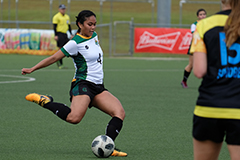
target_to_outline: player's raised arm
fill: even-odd
[[[65,57],[64,53],[60,50],[58,51],[53,55],[49,57],[44,59],[37,64],[31,68],[24,68],[22,69],[22,73],[20,74],[24,75],[29,74],[36,70],[46,67],[52,64]]]

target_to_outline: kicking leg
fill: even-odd
[[[114,140],[115,140],[121,130],[125,116],[125,112],[119,100],[109,92],[108,91],[104,91],[96,96],[95,97],[93,100],[92,105],[106,113],[112,117],[112,118],[108,124],[106,130],[106,134]],[[127,156],[127,153],[121,152],[115,149],[112,155],[113,156],[118,156],[123,157]]]
[[[35,93],[31,93],[26,96],[25,99],[29,101],[34,102],[47,109],[51,111],[60,118],[70,123],[75,124],[79,123],[81,121],[85,114],[87,109],[90,102],[90,98],[86,95],[73,96],[71,106],[71,108],[70,108],[64,104],[60,103],[52,102],[53,100],[51,96],[42,95]]]
[[[71,107],[71,111],[68,115],[66,119],[67,122],[74,124],[76,124],[80,122],[84,116],[87,110],[91,100],[90,101],[90,97],[86,95],[76,95],[78,96],[73,96],[72,99]]]

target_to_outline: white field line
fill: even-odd
[[[175,72],[182,71],[182,69],[164,69],[158,68],[160,69],[103,69],[105,73],[106,72],[115,72],[113,71],[120,72]],[[74,74],[75,69],[66,69],[62,70],[56,69],[42,69],[44,70],[39,70],[34,72],[72,72]],[[12,70],[6,69],[7,70],[1,69],[0,68],[0,73],[3,72],[20,72],[19,70],[15,69],[10,69]],[[20,76],[17,78],[27,78],[24,76]],[[14,75],[6,75],[6,77],[9,76],[9,77]],[[1,73],[0,76],[1,78]],[[4,77],[3,75],[2,77]]]
[[[182,71],[182,69],[104,69],[104,72],[177,72]],[[4,81],[0,81],[0,84],[13,83],[19,83],[35,81],[36,79],[32,77],[20,76],[10,75],[6,75],[0,74],[0,77],[8,77],[10,79],[22,79],[20,80],[12,80]],[[43,70],[39,70],[38,72],[60,72],[60,70],[58,69],[47,69]],[[20,71],[18,70],[0,70],[0,72],[7,71],[7,72],[12,71]],[[65,72],[68,71],[69,73],[69,70],[61,70],[61,72]],[[74,70],[71,72],[74,73]]]
[[[105,72],[175,72],[182,71],[182,69],[104,69]]]
[[[185,61],[190,59],[188,58],[182,58],[168,57],[116,57],[118,58],[114,57],[112,58],[107,58],[110,59],[128,59],[133,60],[131,59],[138,60],[148,60],[157,61],[155,60],[164,61],[172,61],[177,60],[181,60]]]
[[[104,72],[175,72],[182,71],[182,69],[104,69]],[[157,61],[155,60],[161,61],[165,61],[184,60],[188,60],[188,58],[183,58],[165,57],[119,57],[115,58],[115,57],[112,58],[105,58],[107,59],[126,59],[133,60],[131,59],[138,60],[146,60]],[[15,78],[20,79],[22,80],[16,80],[0,81],[0,84],[13,83],[18,83],[34,81],[37,80],[34,78],[25,76],[7,75],[0,74],[0,77],[7,77],[17,79]],[[63,70],[55,69],[45,69],[47,68],[43,69],[36,72],[69,72],[69,71],[74,73],[74,69],[67,69]],[[3,72],[19,72],[20,75],[21,71],[20,69],[0,69],[0,73]]]
[[[27,82],[34,81],[37,79],[30,77],[21,76],[9,75],[4,75],[0,74],[0,77],[5,77],[17,79],[15,78],[20,79],[22,80],[14,80],[4,81],[0,81],[0,84],[13,83],[18,83]]]

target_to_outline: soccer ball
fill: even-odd
[[[100,135],[96,137],[92,142],[91,148],[93,153],[95,153],[93,154],[100,158],[106,158],[108,157],[113,153],[115,145],[113,140],[108,136],[104,135]]]

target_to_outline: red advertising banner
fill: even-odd
[[[186,54],[188,51],[188,49],[192,39],[192,35],[190,29],[186,29],[168,28],[135,28],[135,37],[134,35],[135,41],[134,43],[135,53],[167,53],[182,54]]]

